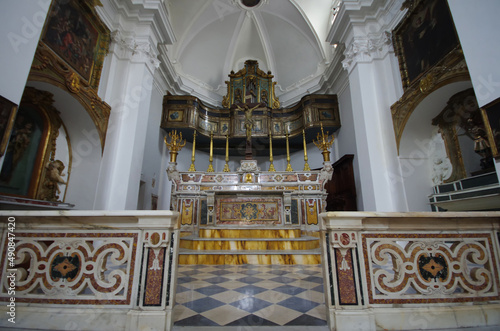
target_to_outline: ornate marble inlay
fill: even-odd
[[[44,233],[22,232],[16,233],[16,258],[12,269],[16,269],[16,302],[21,302],[55,304],[127,305],[131,304],[132,285],[134,278],[135,259],[138,241],[138,231],[130,231],[126,233],[122,233],[111,230],[102,230],[98,233],[77,231],[67,232]],[[0,300],[8,299],[8,288],[6,281],[0,288]],[[7,269],[6,253],[2,259],[1,267],[3,271]],[[6,251],[8,241],[5,241],[4,253]]]
[[[456,302],[498,300],[500,298],[497,261],[493,248],[493,239],[490,234],[473,233],[451,234],[416,234],[403,233],[399,234],[362,234],[363,247],[370,303],[411,303],[434,302]]]
[[[274,197],[264,198],[248,197],[246,198],[222,198],[217,201],[217,221],[226,224],[232,224],[247,223],[251,224],[274,223],[281,223],[281,217],[282,199]]]

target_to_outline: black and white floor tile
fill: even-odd
[[[175,326],[319,326],[326,326],[326,308],[324,303],[323,284],[321,269],[320,265],[179,265],[177,283],[176,306],[174,310]]]

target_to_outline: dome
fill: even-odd
[[[313,2],[305,0],[178,0],[171,0],[169,4],[169,13],[176,40],[169,50],[168,57],[181,80],[180,87],[187,93],[193,89],[204,90],[203,94],[219,105],[227,90],[225,82],[230,72],[241,70],[246,60],[257,60],[261,70],[272,73],[276,83],[276,95],[285,107],[306,94],[317,91],[327,62],[327,51],[330,46],[325,41],[331,15],[332,0],[318,0]]]

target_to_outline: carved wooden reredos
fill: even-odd
[[[322,124],[325,131],[333,132],[340,128],[340,121],[337,96],[314,94],[304,96],[297,104],[286,108],[282,108],[274,90],[276,83],[272,81],[273,76],[271,72],[265,73],[258,67],[258,62],[253,60],[247,60],[244,67],[236,73],[232,72],[228,75],[230,80],[226,82],[228,87],[228,94],[222,98],[222,108],[218,108],[204,105],[202,101],[193,96],[181,96],[165,95],[163,102],[163,111],[161,123],[161,128],[168,130],[175,129],[183,133],[183,137],[192,142],[194,130],[198,133],[196,140],[197,149],[208,150],[211,132],[216,142],[214,148],[214,154],[223,154],[226,134],[229,138],[230,150],[231,155],[244,154],[239,148],[244,145],[246,135],[244,106],[254,108],[251,115],[254,123],[251,134],[256,155],[267,155],[268,136],[272,134],[273,144],[273,152],[277,155],[285,153],[285,137],[289,135],[291,151],[302,149],[302,133],[304,129],[309,143],[318,134]]]

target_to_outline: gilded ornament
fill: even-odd
[[[179,151],[184,147],[186,143],[186,142],[185,138],[183,141],[182,137],[182,133],[181,131],[178,135],[176,130],[174,130],[170,132],[168,136],[170,137],[170,142],[167,141],[167,136],[165,136],[164,140],[165,144],[170,151],[170,161],[171,163],[175,163]]]
[[[80,90],[80,80],[77,74],[73,72],[68,76],[68,78],[66,82],[68,89],[73,93],[78,93]]]
[[[321,122],[321,136],[319,132],[318,131],[317,137],[317,141],[312,140],[314,144],[322,151],[324,162],[330,162],[330,153],[329,149],[330,149],[333,143],[334,139],[333,134],[330,138],[328,130],[326,133],[326,136],[323,130],[323,126]]]
[[[425,94],[429,92],[427,91],[430,91],[434,85],[435,80],[435,76],[431,73],[430,73],[420,80],[419,87],[420,91]]]

